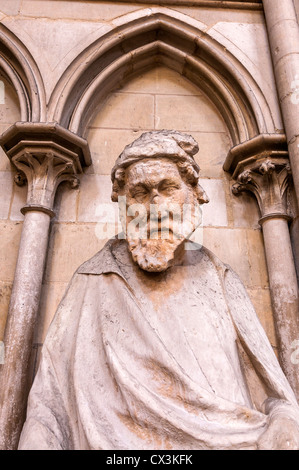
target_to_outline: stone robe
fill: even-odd
[[[275,408],[298,420],[298,406],[294,395],[278,363],[271,346],[254,310],[243,285],[236,274],[205,248],[190,252],[186,263],[168,270],[177,280],[173,291],[167,291],[162,280],[156,291],[151,291],[144,281],[146,277],[131,260],[125,241],[112,240],[96,255],[76,271],[50,327],[42,352],[41,362],[29,398],[27,416],[19,444],[19,449],[103,449],[107,450],[160,449],[256,449],[258,439],[265,430],[271,415],[262,408],[262,402],[270,396]]]

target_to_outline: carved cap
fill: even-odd
[[[161,157],[173,159],[175,162],[180,161],[188,161],[198,173],[201,170],[195,161],[193,156],[198,152],[199,148],[197,143],[192,136],[177,131],[169,130],[162,130],[160,131],[153,131],[144,133],[132,143],[125,147],[124,151],[120,155],[116,161],[111,173],[112,182],[114,180],[116,171],[121,168],[125,168],[140,160],[148,158],[161,158]]]

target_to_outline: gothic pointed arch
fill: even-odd
[[[84,50],[67,69],[57,84],[50,99],[48,119],[59,122],[63,126],[84,137],[88,124],[96,112],[98,106],[112,89],[118,86],[120,82],[158,63],[168,66],[190,80],[209,96],[224,118],[229,129],[233,145],[246,141],[259,134],[276,132],[268,103],[257,83],[241,62],[205,31],[205,25],[183,14],[164,8],[156,8],[142,10],[122,17],[116,26]]]
[[[28,50],[20,40],[6,27],[0,23],[0,69],[4,75],[13,87],[18,97],[21,117],[21,121],[32,122],[36,122],[45,121],[46,115],[46,109],[44,85],[38,68],[33,58]]]

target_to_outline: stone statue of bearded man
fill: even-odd
[[[121,216],[124,232],[107,243],[103,249],[76,271],[51,325],[42,352],[41,362],[29,397],[27,417],[19,444],[20,449],[118,450],[189,449],[299,449],[299,409],[295,396],[282,371],[270,344],[262,328],[242,283],[236,274],[204,247],[185,243],[199,223],[196,207],[209,201],[199,182],[199,168],[194,159],[199,147],[192,137],[175,131],[147,132],[123,150],[112,171],[112,201],[121,201]]]

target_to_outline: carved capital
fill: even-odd
[[[232,148],[228,154],[223,167],[225,171],[228,171],[236,182],[232,188],[233,195],[238,195],[244,191],[249,191],[255,196],[259,206],[261,214],[260,223],[269,218],[274,217],[280,217],[290,219],[287,208],[287,191],[288,185],[291,179],[291,169],[288,157],[288,149],[286,139],[283,134],[261,134]]]
[[[39,149],[27,147],[16,155],[12,157],[11,161],[26,179],[28,184],[27,204],[22,210],[22,214],[31,209],[48,211],[52,215],[54,199],[58,185],[63,181],[69,181],[73,188],[78,187],[79,183],[79,179],[76,175],[77,171],[73,156],[67,156],[65,151],[58,151],[50,146],[45,146],[41,145]],[[18,175],[18,182],[20,177]]]
[[[250,191],[256,198],[260,209],[261,215],[260,223],[271,217],[278,217],[291,218],[287,212],[286,193],[291,175],[291,171],[288,159],[275,158],[264,156],[241,163],[234,175],[235,177],[237,172],[237,181],[232,188],[233,195],[238,195],[243,191]]]
[[[13,164],[18,170],[15,179],[16,184],[23,185],[27,181],[28,186],[27,205],[21,209],[22,213],[32,210],[39,210],[54,216],[53,207],[57,186],[64,181],[68,181],[71,188],[77,188],[79,184],[78,174],[82,173],[82,167],[91,164],[87,142],[81,138],[54,123],[17,123],[2,135],[0,143]]]

